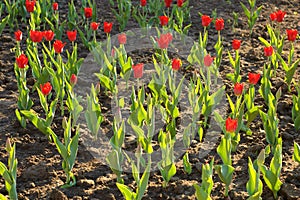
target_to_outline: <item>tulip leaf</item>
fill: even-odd
[[[271,46],[271,45],[268,41],[261,37],[258,37],[259,40],[267,47]]]
[[[133,192],[132,191],[129,187],[125,185],[120,183],[116,183],[116,184],[118,188],[121,192],[125,198],[127,200],[131,200],[136,199],[136,194]]]
[[[300,165],[300,147],[295,141],[294,143],[294,147],[293,160],[299,163]]]

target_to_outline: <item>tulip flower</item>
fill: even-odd
[[[252,85],[256,85],[258,82],[260,78],[260,74],[257,74],[249,72],[248,75],[249,83]]]
[[[16,41],[21,41],[22,39],[22,32],[19,30],[14,33]]]
[[[84,9],[84,14],[86,18],[91,18],[93,13],[93,12],[92,8],[88,7],[87,7],[85,8]]]
[[[282,22],[286,14],[287,13],[280,10],[279,9],[276,13],[276,21],[278,22]]]
[[[165,6],[166,7],[168,8],[171,7],[172,0],[164,0]]]
[[[56,40],[53,45],[55,52],[59,54],[62,53],[64,47],[66,43],[62,43],[62,41],[58,40]]]
[[[241,40],[234,39],[232,42],[232,47],[234,50],[238,50],[240,48],[241,44]]]
[[[286,29],[287,36],[289,41],[294,42],[296,40],[298,33],[299,32],[295,29],[288,29],[287,31]]]
[[[177,5],[178,7],[182,7],[184,0],[177,0]]]
[[[209,26],[212,20],[212,18],[210,18],[210,17],[206,15],[202,15],[201,20],[202,18],[202,26],[205,27]]]
[[[167,49],[169,45],[173,38],[172,34],[170,33],[165,33],[167,34],[162,34],[161,33],[160,38],[157,39],[157,42],[160,49]]]
[[[25,67],[28,63],[28,59],[25,54],[21,54],[20,56],[16,58],[16,62],[19,68],[24,69],[22,68],[26,68]]]
[[[34,11],[35,4],[35,0],[31,1],[30,0],[26,0],[25,5],[27,12],[31,13],[32,12]]]
[[[37,42],[38,43],[42,41],[44,35],[43,32],[39,31],[30,30],[30,38],[33,42]]]
[[[77,81],[77,76],[74,74],[72,74],[70,78],[70,82],[72,85],[76,85]]]
[[[99,23],[93,22],[90,24],[91,29],[94,31],[96,31],[98,29],[99,25]]]
[[[58,3],[56,2],[55,1],[52,5],[54,11],[57,11],[58,9]]]
[[[140,64],[133,65],[132,67],[134,74],[134,78],[142,78],[143,74],[143,70],[144,64],[142,63],[138,63]]]
[[[214,57],[213,57],[208,54],[204,57],[204,65],[207,67],[211,66],[212,63],[214,59]]]
[[[44,31],[44,36],[47,42],[48,41],[52,41],[54,38],[54,32],[51,30],[47,30],[49,31]]]
[[[236,83],[234,86],[234,93],[236,96],[240,96],[243,92],[243,87],[244,87],[242,83]]]
[[[277,18],[277,17],[276,13],[271,13],[270,16],[271,21],[275,21]]]
[[[220,31],[224,29],[224,20],[221,18],[217,19],[216,19],[215,23],[215,27],[217,31]]]
[[[46,83],[42,85],[41,83],[40,87],[42,94],[45,96],[49,95],[52,89],[51,83],[49,82]]]
[[[122,33],[118,35],[118,40],[119,44],[126,44],[127,38],[127,37],[125,33]]]
[[[169,18],[166,16],[161,16],[159,17],[161,26],[167,26],[168,24]]]
[[[266,57],[268,57],[272,56],[273,52],[273,47],[271,46],[267,47],[264,48],[264,53]]]
[[[175,57],[172,61],[172,69],[176,71],[179,70],[182,64],[181,60],[176,58]]]
[[[105,22],[104,23],[104,32],[108,34],[110,33],[112,29],[113,23]]]
[[[232,119],[229,117],[228,117],[225,122],[225,125],[226,131],[232,133],[236,131],[238,124],[238,120],[236,119]]]
[[[71,41],[72,42],[76,40],[77,30],[73,30],[75,31],[67,31],[67,36],[70,42]]]
[[[146,0],[140,0],[140,4],[142,7],[146,6],[147,2]]]

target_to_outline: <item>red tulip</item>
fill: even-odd
[[[25,5],[27,12],[29,12],[29,13],[34,11],[35,4],[35,0],[31,1],[30,0],[26,0]]]
[[[271,21],[275,21],[277,18],[277,17],[276,13],[271,13],[270,16]]]
[[[276,13],[276,18],[277,22],[282,22],[286,14],[287,13],[280,10],[279,9]]]
[[[211,57],[208,53],[204,58],[204,65],[207,67],[211,66],[212,63],[214,59],[214,57]]]
[[[177,5],[178,7],[182,7],[184,0],[177,0]]]
[[[232,47],[234,50],[238,50],[240,48],[241,44],[241,40],[234,39],[232,42]]]
[[[238,124],[238,120],[236,119],[231,119],[229,116],[226,120],[225,125],[226,131],[232,133],[236,131]]]
[[[273,52],[273,47],[271,46],[267,47],[264,48],[264,53],[266,57],[272,56]]]
[[[112,29],[113,23],[105,22],[104,23],[104,32],[108,34],[109,33],[110,33]]]
[[[242,83],[236,83],[234,86],[234,94],[237,96],[241,95],[243,92],[243,87],[244,87]]]
[[[172,61],[172,69],[176,71],[179,70],[182,64],[181,60],[176,58],[175,57]]]
[[[77,76],[74,74],[72,74],[70,78],[70,82],[72,85],[76,85],[77,81]]]
[[[16,42],[17,41],[21,41],[22,39],[22,32],[19,30],[14,33],[15,35]]]
[[[205,27],[209,26],[212,20],[212,18],[210,18],[210,17],[206,15],[202,15],[201,20],[202,18],[202,26]]]
[[[249,81],[250,84],[255,85],[256,85],[260,78],[260,74],[250,73],[249,71],[248,75]]]
[[[165,33],[167,34],[162,34],[161,33],[160,38],[157,39],[157,42],[160,49],[164,49],[168,48],[169,45],[173,38],[172,34],[170,33]]]
[[[52,89],[51,83],[49,82],[46,83],[42,85],[41,83],[40,87],[42,94],[46,96],[49,95]]]
[[[169,18],[166,16],[161,16],[159,17],[161,26],[166,26],[168,24]]]
[[[49,31],[44,31],[44,36],[47,41],[52,41],[54,38],[54,32],[51,30],[47,30]]]
[[[16,62],[19,68],[25,68],[25,67],[28,63],[28,59],[25,54],[21,54],[20,56],[16,58]]]
[[[93,31],[96,31],[98,28],[100,23],[92,22],[90,26]]]
[[[127,38],[126,34],[124,33],[122,33],[118,35],[118,38],[119,44],[126,44]]]
[[[138,63],[140,64],[133,65],[132,67],[134,74],[134,78],[142,78],[143,74],[143,68],[144,64],[142,63]]]
[[[217,19],[216,19],[215,23],[215,27],[217,31],[220,31],[224,29],[224,20],[221,18]]]
[[[58,40],[56,40],[53,45],[55,52],[59,54],[62,53],[64,47],[66,43],[62,43],[62,41]]]
[[[293,42],[294,41],[296,40],[298,33],[299,32],[295,29],[289,29],[291,30],[286,30],[288,38],[288,40]]]
[[[140,0],[140,4],[142,7],[146,6],[147,2],[146,0]]]
[[[44,35],[43,32],[39,31],[30,30],[30,37],[33,42],[37,42],[38,43],[42,41]]]
[[[53,9],[54,11],[58,10],[58,3],[56,2],[54,2],[52,6],[53,6]]]
[[[171,6],[172,0],[164,0],[165,4],[165,7],[169,8]]]
[[[67,31],[67,36],[70,42],[71,41],[72,42],[76,40],[77,30],[73,30],[75,31]]]
[[[84,14],[86,18],[91,18],[93,13],[93,12],[92,8],[88,7],[87,7],[85,8],[84,9]]]

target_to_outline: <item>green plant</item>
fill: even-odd
[[[294,149],[293,160],[299,163],[300,163],[300,148],[299,143],[298,145],[295,141],[294,144]]]
[[[235,31],[235,29],[238,25],[238,17],[239,17],[238,13],[237,13],[233,11],[232,13],[233,17],[233,21],[232,26],[234,33]]]
[[[95,88],[93,84],[91,86],[91,90],[90,95],[87,95],[87,108],[85,112],[85,117],[87,124],[88,127],[95,140],[97,139],[98,132],[102,122],[103,122],[104,118],[102,115],[101,109],[98,98],[97,96],[100,91],[98,90],[100,89],[98,85],[96,88]]]
[[[0,164],[0,175],[4,178],[5,182],[5,186],[11,200],[17,200],[18,198],[16,187],[17,173],[17,166],[18,162],[16,158],[15,157],[16,146],[14,142],[14,144],[12,147],[11,145],[9,137],[6,142],[6,150],[9,155],[7,168],[1,161]],[[6,199],[1,193],[0,195],[0,199]]]
[[[131,14],[131,7],[132,5],[131,0],[117,0],[118,11],[114,9],[112,9],[112,11],[113,13],[120,25],[119,30],[122,32],[125,28],[130,18]],[[110,0],[110,3],[113,7],[115,3],[113,0]]]
[[[278,143],[279,127],[278,129],[279,120],[277,116],[277,107],[278,101],[281,95],[281,89],[279,89],[276,94],[276,98],[271,92],[268,96],[269,96],[268,112],[266,113],[262,112],[264,111],[259,110],[260,115],[266,135],[266,141],[271,145],[272,149],[272,151],[274,151]]]
[[[280,138],[278,139],[278,143],[276,146],[273,157],[271,161],[269,169],[264,165],[264,160],[263,158],[263,162],[259,163],[258,164],[263,176],[265,182],[269,188],[273,193],[274,198],[277,199],[278,197],[277,192],[279,191],[282,184],[281,179],[280,181],[280,176],[282,165],[282,139]],[[266,150],[262,150],[262,154],[264,154],[264,151]]]
[[[113,125],[113,130],[114,134],[110,140],[110,143],[113,149],[112,152],[110,152],[106,159],[111,169],[117,176],[117,182],[122,184],[125,182],[124,181],[121,176],[122,174],[122,166],[121,166],[124,160],[124,156],[122,152],[122,146],[124,142],[125,134],[125,129],[124,122],[123,120],[120,126],[119,126],[115,119]]]
[[[217,152],[218,154],[221,158],[223,162],[223,164],[221,165],[216,165],[215,168],[217,172],[219,177],[224,184],[225,182],[225,191],[224,196],[226,197],[228,196],[229,188],[229,187],[231,183],[233,174],[235,169],[234,168],[232,165],[231,154],[231,148],[232,150],[231,141],[231,137],[230,133],[226,133],[225,136],[222,137],[221,142],[217,148]]]
[[[286,63],[282,57],[278,53],[276,54],[279,59],[284,70],[286,74],[285,75],[285,81],[288,86],[289,91],[291,90],[290,87],[291,84],[293,80],[293,77],[299,64],[300,60],[300,59],[297,59],[293,64],[292,61],[294,54],[294,46],[292,45],[288,59],[288,63]]]
[[[261,6],[256,9],[255,8],[256,4],[256,0],[248,0],[249,5],[250,7],[250,11],[241,1],[240,3],[246,16],[248,19],[248,24],[250,31],[250,36],[252,33],[252,31],[256,21],[259,16],[263,6]]]
[[[235,83],[239,83],[241,81],[240,68],[240,61],[239,50],[235,50],[235,61],[229,51],[228,52],[229,59],[232,66],[234,70],[234,73],[232,73],[226,74],[226,76],[229,80],[235,84]]]
[[[164,181],[163,182],[163,187],[166,187],[171,178],[176,174],[176,167],[174,161],[174,146],[175,140],[173,139],[172,138],[170,133],[168,132],[166,133],[161,130],[160,131],[158,138],[159,143],[162,153],[162,160],[158,163],[158,167],[160,171]]]
[[[249,179],[246,185],[246,188],[249,195],[249,198],[246,200],[262,200],[261,195],[263,191],[263,184],[261,180],[260,179],[260,170],[259,168],[255,169],[255,167],[252,162],[250,157],[248,157],[248,167]],[[258,160],[257,162],[259,162]]]
[[[140,170],[136,166],[133,161],[131,161],[132,165],[132,171],[134,179],[137,185],[137,187],[136,192],[134,192],[127,186],[121,183],[116,183],[118,188],[121,192],[125,198],[127,200],[141,200],[147,188],[150,174],[151,159],[147,165],[141,178],[140,175]],[[139,165],[139,163],[136,164]]]
[[[72,127],[71,122],[72,120],[70,116],[68,122],[65,117],[63,120],[64,136],[64,142],[62,143],[59,139],[57,135],[52,131],[51,132],[51,136],[54,142],[59,153],[62,157],[63,159],[62,163],[62,167],[66,174],[66,179],[65,184],[60,187],[65,188],[67,188],[76,185],[76,178],[72,172],[72,170],[74,166],[77,155],[78,148],[79,132],[79,126],[76,127],[75,133],[73,137],[71,137]]]
[[[206,164],[202,166],[202,174],[201,179],[202,181],[201,186],[200,186],[196,184],[193,185],[196,191],[196,196],[198,200],[211,200],[211,197],[210,197],[213,186],[213,171],[214,157],[209,164],[207,162]]]
[[[293,95],[293,103],[292,114],[292,118],[294,122],[295,129],[298,130],[300,129],[300,85],[299,83],[296,87],[297,93],[297,95]]]

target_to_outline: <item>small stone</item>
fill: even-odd
[[[77,181],[77,185],[80,186],[84,187],[85,188],[93,188],[95,186],[95,182],[92,180],[84,179],[80,179],[82,180]]]
[[[33,182],[31,182],[29,183],[30,187],[35,188],[35,183]]]
[[[73,199],[74,200],[82,200],[82,197],[78,196],[74,196]]]

